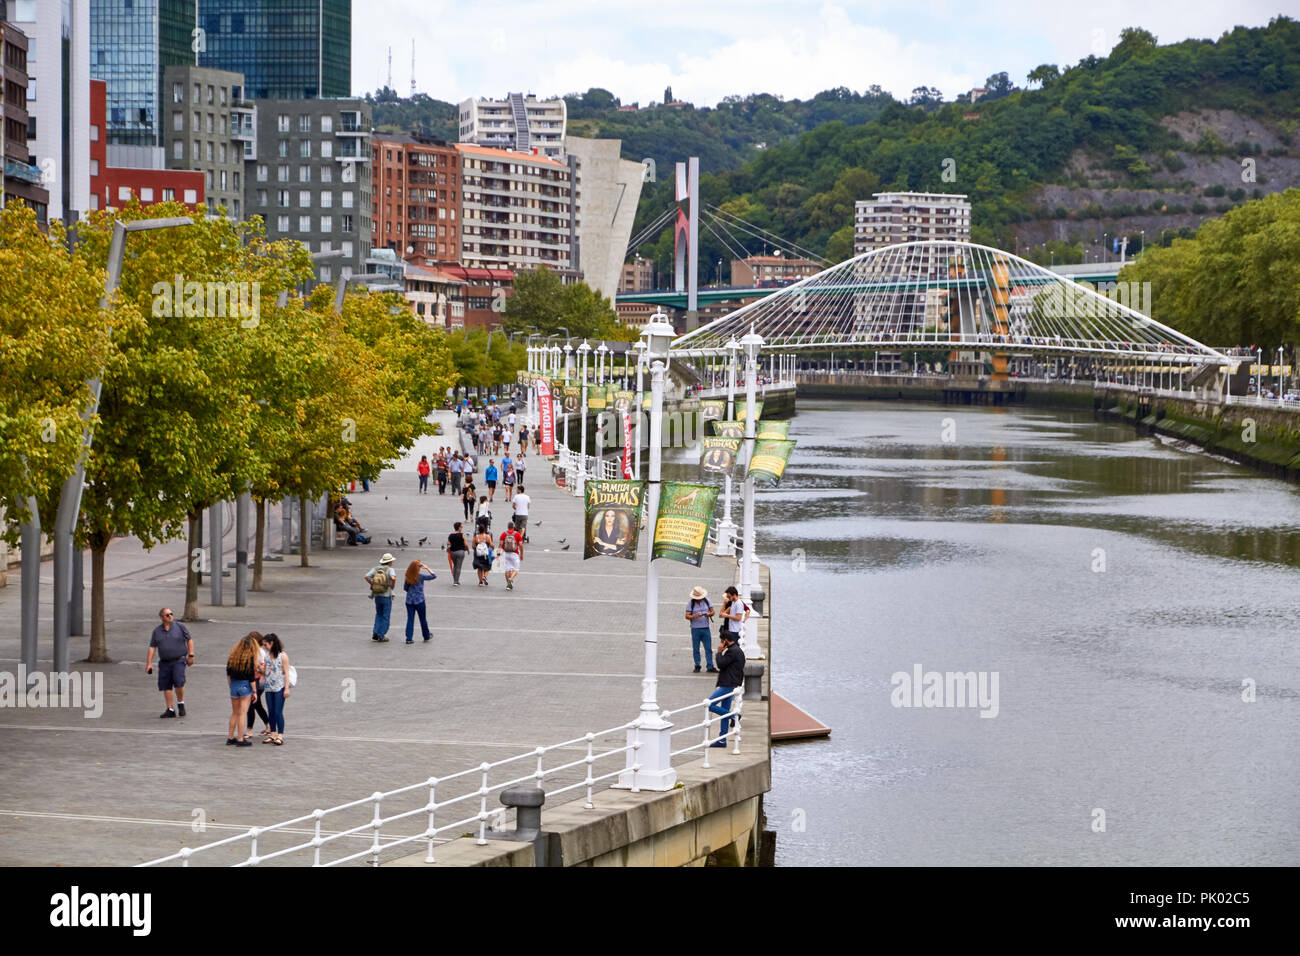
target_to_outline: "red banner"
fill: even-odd
[[[539,378],[536,383],[541,436],[540,453],[547,457],[555,455],[554,410],[549,383],[544,379]]]
[[[627,479],[632,479],[632,462],[633,430],[631,417],[629,411],[625,409],[623,413],[623,439],[622,478]]]

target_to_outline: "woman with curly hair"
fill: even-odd
[[[230,653],[226,667],[232,707],[232,713],[229,719],[227,745],[238,746],[252,746],[245,733],[245,725],[248,709],[254,694],[253,682],[257,679],[257,674],[262,635],[254,630],[238,641]]]

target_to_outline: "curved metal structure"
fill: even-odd
[[[762,335],[764,351],[851,349],[944,349],[1004,353],[1047,353],[1171,361],[1207,365],[1234,364],[1226,355],[1154,320],[1135,308],[1144,290],[1119,282],[1110,296],[1002,250],[969,243],[923,241],[896,245],[870,251],[796,283],[673,340],[673,351],[702,355],[723,353],[728,339],[740,337],[752,328]]]

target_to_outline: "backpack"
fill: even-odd
[[[517,549],[517,543],[514,535],[507,532],[502,546],[505,553],[516,553]]]
[[[372,595],[383,595],[388,592],[390,582],[388,568],[381,566],[372,570],[370,587]]]
[[[475,547],[475,553],[477,557],[485,558],[488,557],[490,549],[488,543],[484,541],[480,541]]]

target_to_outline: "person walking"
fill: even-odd
[[[493,558],[492,537],[483,525],[480,525],[472,541],[473,551],[473,566],[477,573],[479,587],[488,587],[487,575],[492,566]]]
[[[427,494],[430,466],[426,455],[422,455],[419,463],[417,466],[417,472],[419,480],[418,494]]]
[[[508,450],[501,463],[502,479],[505,495],[505,500],[509,502],[513,493],[516,480],[514,461],[510,456]]]
[[[519,452],[521,457],[526,453],[529,441],[529,432],[526,426],[520,428],[519,433]]]
[[[515,580],[520,569],[523,552],[523,537],[513,525],[507,525],[500,537],[500,549],[506,580],[506,590],[513,590]]]
[[[473,516],[477,500],[477,490],[474,484],[471,476],[467,476],[466,481],[461,494],[464,512],[464,520],[470,520]]]
[[[279,745],[284,744],[284,706],[291,692],[289,677],[291,670],[291,663],[281,641],[275,633],[268,633],[262,637],[261,642],[265,657],[265,688],[264,695],[270,719],[270,734],[264,736],[263,743]]]
[[[257,679],[257,668],[262,635],[254,630],[236,642],[229,655],[226,668],[232,710],[228,723],[227,745],[240,746],[252,746],[245,729],[246,717],[249,705],[254,694],[253,682]]]
[[[436,462],[436,475],[440,495],[445,494],[447,486],[449,472],[448,467],[447,453],[445,449],[440,449]]]
[[[145,674],[152,674],[152,663],[156,648],[159,658],[158,689],[163,693],[166,708],[159,718],[185,717],[184,689],[187,665],[194,663],[194,649],[193,638],[183,622],[174,621],[171,609],[163,606],[159,612],[160,624],[152,630],[146,658]]]
[[[392,553],[385,553],[380,560],[380,564],[363,576],[363,580],[369,585],[371,597],[375,604],[375,618],[372,633],[372,640],[376,642],[388,642],[387,634],[390,624],[392,597],[397,578],[391,567],[394,560]]]
[[[424,581],[436,579],[436,574],[417,558],[408,565],[404,577],[405,604],[407,613],[405,631],[407,644],[413,644],[414,618],[419,617],[423,639],[427,643],[432,637],[427,623]]]
[[[469,546],[464,532],[462,522],[455,522],[453,530],[448,537],[447,548],[450,567],[453,579],[453,587],[460,587],[460,577],[465,557],[469,550]]]
[[[724,629],[720,633],[720,644],[717,650],[717,662],[719,666],[719,674],[714,692],[710,696],[711,703],[708,708],[710,712],[721,716],[719,739],[709,745],[712,747],[726,748],[725,738],[730,730],[731,719],[729,715],[737,709],[738,702],[733,695],[734,690],[743,685],[744,675],[745,657],[732,632]]]
[[[493,458],[489,458],[489,462],[485,472],[484,478],[488,491],[488,498],[489,502],[493,500],[496,487],[499,475],[499,471],[495,463]]]
[[[698,586],[692,589],[686,608],[685,617],[690,624],[695,674],[701,671],[700,649],[703,647],[708,672],[716,672],[712,658],[710,622],[716,612],[708,598],[706,589]]]
[[[528,516],[531,499],[521,483],[512,500],[514,526],[522,536],[523,542],[528,543],[527,529]]]
[[[454,452],[448,466],[452,495],[460,496],[463,476],[463,463],[461,457],[460,452]]]

